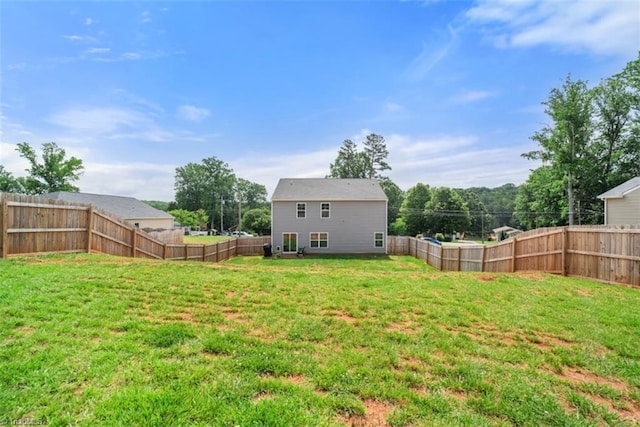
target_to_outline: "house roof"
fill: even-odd
[[[627,194],[640,188],[640,177],[635,177],[615,187],[604,193],[599,195],[598,198],[602,199],[615,198],[623,198]]]
[[[131,197],[116,196],[74,192],[55,192],[44,194],[40,197],[92,205],[126,220],[139,219],[151,219],[174,218],[173,216],[163,211],[154,208],[141,201]]]
[[[506,232],[517,231],[521,231],[509,226],[502,226],[498,228],[491,230],[495,233]]]
[[[281,178],[272,196],[272,201],[367,201],[386,201],[387,197],[377,180],[373,179],[348,179],[326,178]]]

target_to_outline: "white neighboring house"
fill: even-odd
[[[640,177],[635,177],[598,196],[598,198],[604,201],[604,223],[607,225],[627,225],[640,224]]]
[[[42,198],[54,199],[88,205],[92,205],[100,209],[110,213],[140,228],[165,229],[174,229],[174,217],[166,212],[156,209],[145,203],[132,197],[116,196],[74,192],[64,192],[60,191],[41,195]]]
[[[284,178],[279,181],[271,200],[272,225],[271,239],[273,248],[284,253],[296,253],[299,248],[304,248],[304,253],[329,254],[386,254],[387,206],[387,198],[378,181],[371,179],[350,179],[310,178],[300,179]]]

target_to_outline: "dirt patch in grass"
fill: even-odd
[[[354,427],[382,427],[389,426],[387,419],[388,414],[394,409],[394,406],[387,403],[381,402],[371,399],[366,399],[363,403],[365,407],[365,415],[358,415],[350,416],[347,420],[347,425]]]
[[[536,333],[531,337],[527,337],[527,340],[538,348],[546,350],[555,347],[569,347],[573,346],[573,342],[553,335],[542,333]]]
[[[590,291],[583,289],[578,289],[577,292],[582,295],[585,296],[589,297],[593,296],[593,293]]]
[[[343,321],[349,324],[352,324],[356,326],[358,325],[358,319],[347,313],[343,311],[340,311],[333,314],[334,319],[338,319]]]
[[[478,277],[478,280],[488,282],[495,281],[496,279],[496,277],[494,276],[484,275]]]
[[[15,329],[16,332],[22,335],[29,335],[37,330],[33,327],[23,326]]]
[[[468,397],[466,393],[456,390],[450,390],[446,389],[448,390],[444,390],[444,394],[447,396],[454,398],[455,400],[462,401],[467,399]]]
[[[423,362],[419,359],[415,357],[402,357],[400,360],[400,366],[402,370],[409,370],[415,372],[421,372],[422,370]]]
[[[230,321],[241,323],[249,323],[249,320],[242,316],[242,314],[236,311],[226,310],[222,310],[222,314],[225,319],[225,320]]]
[[[528,279],[536,279],[541,280],[545,278],[545,273],[541,272],[532,271],[528,272],[518,272],[513,274],[521,278]]]
[[[410,334],[416,332],[417,326],[413,321],[398,321],[400,322],[395,322],[388,325],[385,329],[386,331],[391,332],[409,333]]]
[[[573,383],[581,383],[579,382],[593,383],[601,385],[605,385],[620,392],[625,393],[629,390],[626,384],[620,380],[607,378],[588,372],[565,367],[562,372],[563,373],[555,374]]]
[[[175,315],[177,316],[177,320],[179,320],[185,323],[193,324],[197,324],[201,323],[194,319],[193,313],[187,312],[182,312]]]
[[[271,398],[273,396],[269,393],[264,391],[262,391],[253,396],[252,400],[255,402]]]
[[[601,396],[581,393],[587,398],[591,400],[595,403],[606,408],[609,412],[617,414],[620,419],[634,422],[637,426],[640,421],[640,407],[632,401],[625,400],[625,407],[617,407],[609,400]]]

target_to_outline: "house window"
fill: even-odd
[[[313,248],[328,248],[328,233],[326,232],[313,232],[311,233],[310,234],[310,247]]]
[[[306,203],[297,203],[297,218],[303,219],[306,218]]]
[[[283,252],[286,253],[297,252],[298,249],[297,244],[297,233],[283,233],[282,238]]]
[[[375,234],[374,232],[374,247],[379,248],[385,247],[384,246],[384,233],[380,232],[376,232]]]
[[[324,218],[330,218],[330,203],[321,203],[321,217]]]

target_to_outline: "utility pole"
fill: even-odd
[[[220,233],[222,236],[223,229],[224,231],[223,222],[223,206],[224,200],[222,195],[220,196],[221,204],[221,210],[220,227]]]
[[[240,232],[241,226],[241,211],[242,197],[240,192],[238,192],[238,232]]]

